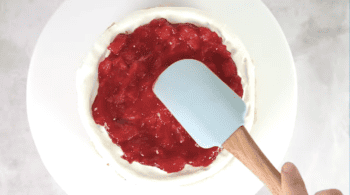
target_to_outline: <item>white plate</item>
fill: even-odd
[[[264,185],[237,160],[233,161],[231,171],[222,172],[217,176],[191,186],[171,189],[141,189],[136,186],[125,181],[101,161],[90,144],[89,139],[80,121],[77,109],[77,96],[75,86],[76,71],[85,56],[99,36],[113,21],[117,21],[127,14],[139,9],[164,5],[192,7],[206,11],[216,19],[226,23],[243,42],[255,63],[256,67],[256,121],[251,132],[252,136],[274,165],[279,169],[292,136],[296,113],[296,100],[297,94],[295,70],[291,53],[286,40],[276,20],[262,2],[255,0],[218,1],[213,0],[197,1],[181,1],[171,0],[166,2],[159,0],[153,1],[149,0],[143,1],[130,0],[126,1],[109,0],[91,1],[76,0],[64,2],[52,17],[41,34],[35,49],[29,70],[27,90],[27,109],[30,126],[34,140],[45,166],[61,187],[69,194],[114,194],[118,193],[143,194],[150,190],[155,194],[174,194],[183,193],[210,194],[228,191],[232,194],[254,194]]]

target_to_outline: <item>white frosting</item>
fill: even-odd
[[[142,184],[148,185],[153,183],[159,185],[159,181],[163,184],[180,185],[190,184],[204,179],[213,175],[219,171],[232,160],[233,156],[224,150],[218,155],[216,160],[212,164],[207,167],[193,167],[187,164],[181,172],[169,174],[155,167],[142,165],[136,161],[130,164],[125,160],[121,158],[123,152],[119,146],[113,144],[104,127],[96,124],[93,119],[91,110],[92,104],[96,96],[98,87],[97,75],[99,62],[109,55],[108,45],[112,42],[118,33],[132,32],[138,27],[147,23],[156,18],[164,18],[173,23],[191,23],[200,26],[206,27],[216,32],[219,36],[223,38],[223,42],[231,53],[234,61],[236,63],[238,74],[242,79],[242,84],[244,92],[243,99],[247,107],[247,113],[245,117],[245,126],[249,132],[254,122],[255,86],[255,80],[254,67],[251,59],[241,41],[230,32],[226,30],[225,26],[214,20],[203,12],[199,10],[191,8],[167,7],[158,7],[135,12],[121,21],[110,26],[101,36],[91,51],[86,57],[84,62],[77,72],[78,107],[82,122],[94,145],[96,150],[107,164],[113,167],[117,173],[126,179]]]

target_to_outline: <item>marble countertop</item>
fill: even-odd
[[[313,194],[320,190],[330,188],[338,188],[345,194],[349,194],[349,30],[349,2],[344,0],[333,1],[327,0],[281,0],[277,1],[269,0],[263,0],[276,18],[283,30],[290,46],[295,61],[298,87],[298,100],[297,115],[294,133],[289,149],[284,159],[285,162],[289,161],[295,163],[299,169],[305,181],[309,193]],[[0,194],[8,195],[25,194],[49,194],[60,195],[66,194],[49,174],[41,160],[32,138],[28,123],[26,109],[26,83],[30,60],[38,37],[51,16],[64,0],[57,0],[48,1],[40,0],[1,0],[0,5],[0,117],[2,123],[0,130]],[[260,195],[269,194],[266,188],[262,188],[257,194]]]

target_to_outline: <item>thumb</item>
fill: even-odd
[[[284,195],[306,195],[308,194],[303,180],[298,170],[294,164],[289,162],[288,162],[283,165],[281,173],[282,193]]]

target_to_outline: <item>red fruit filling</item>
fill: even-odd
[[[204,63],[224,82],[242,98],[243,93],[241,79],[237,74],[236,66],[220,37],[214,32],[204,27],[198,27],[188,23],[180,24],[172,24],[164,19],[154,19],[149,24],[141,26],[130,34],[118,34],[108,48],[112,53],[99,64],[98,70],[99,86],[98,93],[92,106],[92,114],[96,123],[105,127],[114,143],[120,146],[125,154],[121,157],[131,163],[135,161],[145,165],[154,166],[169,173],[181,171],[187,163],[193,166],[208,166],[215,160],[221,149],[217,147],[206,149],[200,147],[196,143],[156,96],[152,90],[152,86],[158,76],[171,64],[182,59],[195,59]]]

